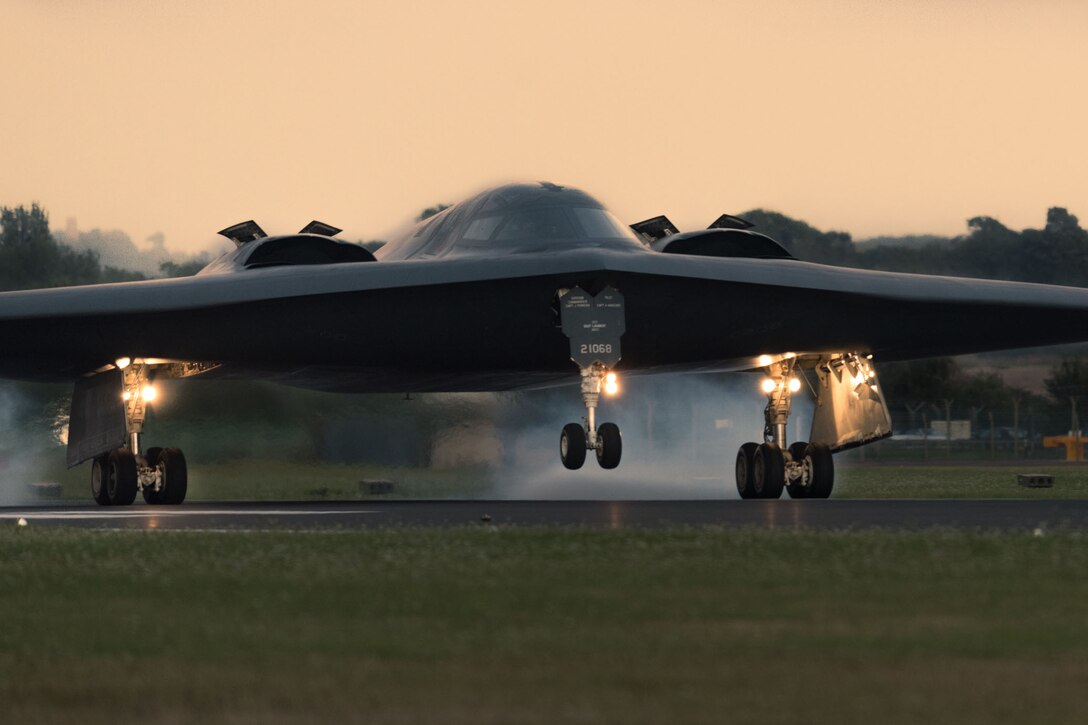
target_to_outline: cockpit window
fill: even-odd
[[[623,225],[609,212],[603,209],[586,207],[574,207],[573,211],[588,238],[630,238],[631,234],[628,228]]]
[[[464,233],[463,238],[467,240],[471,240],[484,241],[489,239],[496,228],[503,219],[499,216],[477,218],[472,222]]]
[[[560,207],[552,208],[528,209],[508,214],[505,221],[495,236],[495,240],[502,241],[545,239],[561,239],[579,237],[564,209]]]

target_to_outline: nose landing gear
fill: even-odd
[[[594,451],[599,465],[605,469],[614,469],[619,465],[622,454],[622,438],[618,425],[608,422],[596,425],[596,410],[602,389],[610,396],[619,391],[615,374],[608,371],[621,360],[621,337],[625,331],[624,299],[622,294],[610,287],[605,287],[594,296],[579,287],[557,290],[555,310],[558,314],[561,329],[570,340],[570,358],[579,367],[581,375],[581,394],[586,413],[582,424],[570,423],[565,426],[560,436],[560,454],[563,465],[571,471],[583,467],[588,449]]]
[[[582,398],[587,412],[582,424],[570,423],[565,426],[560,436],[560,453],[562,462],[565,467],[572,470],[579,469],[584,464],[587,450],[595,450],[598,463],[603,469],[614,469],[619,465],[622,454],[622,435],[617,425],[608,421],[596,427],[596,411],[602,387],[605,383],[607,372],[601,363],[595,363],[581,370],[582,380],[581,386]]]

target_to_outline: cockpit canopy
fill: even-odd
[[[629,228],[621,223],[597,201],[583,192],[549,183],[510,185],[487,191],[467,201],[456,205],[420,223],[405,236],[383,247],[377,254],[380,259],[394,260],[461,255],[475,256],[548,251],[584,247],[619,248],[646,250]]]

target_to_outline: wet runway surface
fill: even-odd
[[[999,529],[1088,528],[1088,500],[926,500],[732,501],[728,500],[608,501],[424,501],[189,503],[176,507],[138,505],[114,509],[79,503],[59,503],[0,507],[0,525],[14,525],[21,517],[31,526],[56,526],[109,529],[216,530],[307,529],[354,529],[377,526],[516,525],[569,525],[612,528],[693,525],[753,526],[770,529],[924,528],[939,527]]]

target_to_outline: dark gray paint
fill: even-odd
[[[749,370],[760,353],[854,351],[874,353],[882,361],[1088,340],[1088,290],[1030,284],[862,271],[780,259],[719,258],[657,253],[639,242],[626,226],[610,236],[589,237],[576,220],[564,227],[575,237],[499,240],[500,225],[489,239],[466,239],[473,224],[489,215],[537,215],[546,221],[556,208],[573,220],[578,209],[603,214],[600,204],[582,192],[546,185],[516,185],[487,192],[438,214],[377,252],[378,262],[266,268],[188,278],[0,294],[0,377],[68,381],[121,356],[221,362],[214,376],[257,378],[329,390],[418,392],[517,389],[577,378],[555,304],[556,291],[578,286],[593,294],[611,285],[625,296],[626,321],[621,372]]]

